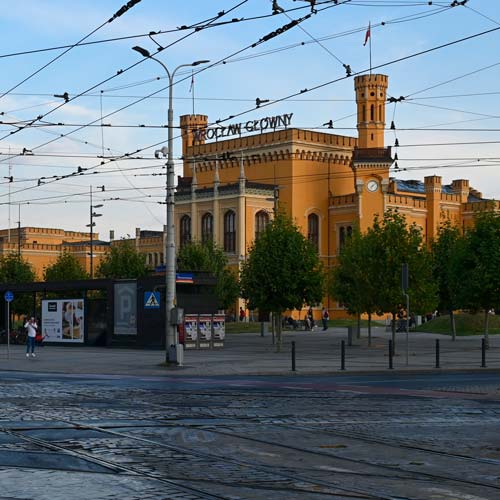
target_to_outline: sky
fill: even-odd
[[[0,202],[1,228],[18,225],[88,231],[91,204],[98,205],[95,231],[106,241],[113,229],[117,238],[135,235],[135,228],[161,230],[165,221],[165,160],[153,156],[167,141],[168,80],[162,66],[132,50],[137,44],[155,54],[169,69],[203,59],[211,62],[197,67],[192,87],[191,68],[180,68],[175,74],[173,90],[174,123],[177,127],[180,115],[194,112],[207,115],[211,124],[220,119],[229,124],[293,112],[291,127],[325,131],[323,124],[333,119],[335,134],[357,137],[353,75],[370,72],[370,43],[363,44],[370,23],[372,72],[389,75],[388,97],[405,99],[386,105],[387,129],[393,120],[396,130],[386,130],[385,144],[392,147],[398,138],[398,171],[393,164],[391,176],[420,180],[429,175],[441,175],[445,184],[463,177],[485,197],[500,199],[500,54],[500,2],[496,0],[469,0],[464,3],[408,0],[317,0],[312,13],[310,2],[303,0],[277,0],[283,12],[274,14],[271,0],[142,0],[114,19],[125,0],[20,0],[1,12],[0,21],[1,44],[0,55]],[[177,137],[173,145],[177,174],[181,175],[181,144]],[[270,100],[263,107],[255,108],[255,98]],[[302,22],[286,30],[279,29],[300,18]],[[344,65],[349,65],[353,74],[348,78]]]

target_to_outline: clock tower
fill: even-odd
[[[360,230],[364,231],[373,224],[373,215],[378,214],[381,218],[385,210],[385,198],[389,181],[389,169],[393,161],[391,155],[391,147],[384,147],[385,117],[385,107],[388,83],[388,76],[379,74],[355,76],[355,84],[357,111],[358,144],[353,153],[352,165],[358,204],[358,214]]]

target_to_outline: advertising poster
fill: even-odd
[[[42,300],[42,335],[44,338],[44,342],[53,342],[84,343],[84,299],[58,299],[56,300]]]
[[[213,336],[214,340],[223,340],[225,337],[225,319],[224,315],[214,315],[213,318]]]
[[[198,334],[197,329],[198,323],[198,319],[197,315],[185,315],[184,323],[185,325],[185,341],[194,342],[197,340]]]
[[[199,315],[199,343],[200,347],[209,347],[209,343],[211,339],[212,319],[212,315]],[[208,343],[208,345],[204,344]]]

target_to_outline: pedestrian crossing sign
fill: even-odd
[[[159,309],[160,307],[160,293],[158,292],[146,291],[148,292],[144,292],[144,308],[147,309]]]

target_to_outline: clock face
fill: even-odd
[[[367,187],[368,191],[373,192],[377,191],[378,187],[378,182],[374,180],[371,180],[367,183]]]

